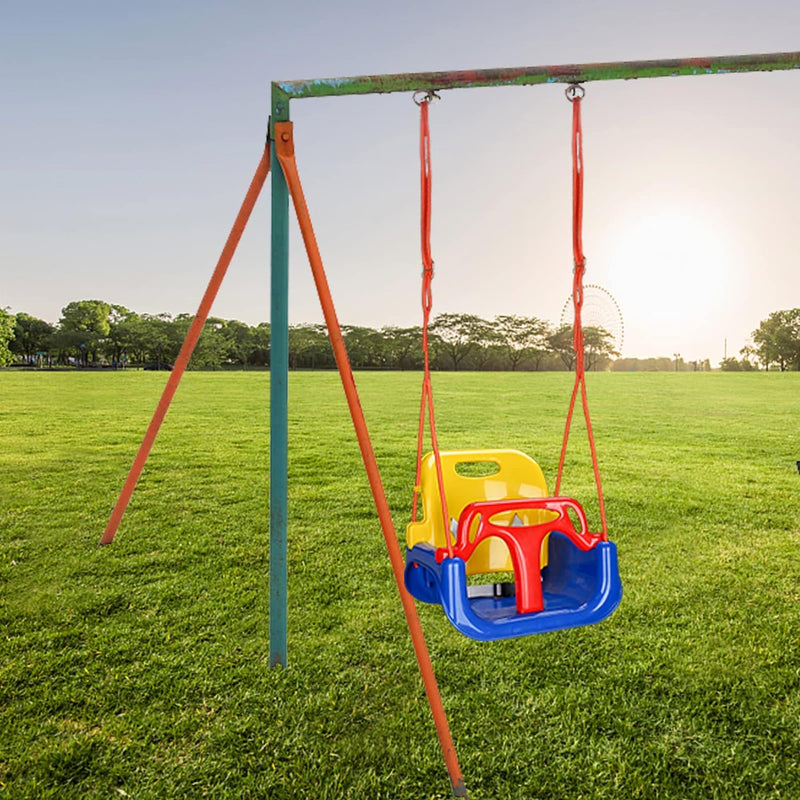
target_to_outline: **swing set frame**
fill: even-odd
[[[271,83],[271,113],[267,144],[242,205],[102,537],[101,544],[112,543],[160,427],[209,314],[212,305],[273,161],[281,166],[273,171],[271,185],[271,279],[270,428],[269,665],[287,666],[288,415],[288,327],[289,199],[293,200],[370,483],[452,787],[454,797],[467,797],[466,791],[414,603],[403,584],[403,559],[385,496],[350,366],[296,169],[290,113],[290,101],[318,97],[392,93],[437,92],[450,89],[548,84],[580,84],[598,81],[779,71],[800,69],[800,51],[767,54],[443,72],[408,73],[278,82]]]

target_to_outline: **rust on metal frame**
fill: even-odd
[[[780,71],[800,68],[800,51],[766,54],[620,62],[611,62],[569,65],[410,73],[287,81],[280,81],[272,83],[273,117],[276,121],[288,119],[289,100],[316,97],[501,86],[528,85],[547,83],[582,83],[591,81],[720,74],[765,71]]]

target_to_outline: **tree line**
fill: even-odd
[[[68,303],[55,325],[23,312],[13,314],[0,308],[0,365],[142,368],[171,368],[192,322],[190,314],[140,314],[124,307],[98,300],[81,300]],[[571,325],[557,326],[534,317],[501,314],[489,321],[472,314],[442,313],[434,318],[430,333],[432,367],[443,370],[571,370],[574,366]],[[270,357],[270,324],[249,325],[239,321],[209,317],[190,361],[190,369],[267,368]],[[421,327],[386,327],[343,326],[343,334],[354,369],[418,370],[423,366]],[[752,343],[742,350],[740,359],[725,359],[722,369],[755,369],[759,363],[763,368],[800,369],[800,309],[775,312],[753,332]],[[586,367],[591,370],[710,370],[709,360],[685,362],[679,356],[648,359],[619,358],[612,336],[602,328],[588,327],[584,331]],[[308,324],[289,327],[289,360],[292,369],[326,369],[336,367],[324,325]]]
[[[5,363],[33,366],[115,367],[170,368],[176,358],[193,319],[192,315],[140,314],[121,306],[97,300],[73,301],[63,308],[60,320],[54,325],[23,312],[13,315],[0,311],[0,360],[5,349]],[[209,317],[193,354],[191,364],[192,368],[215,368],[227,363],[261,365],[269,364],[269,325],[250,326],[238,321]],[[7,336],[3,349],[3,330]]]
[[[115,367],[168,368],[174,363],[192,321],[192,315],[140,314],[124,307],[98,300],[80,300],[66,304],[55,326],[22,311],[14,315],[0,309],[0,363],[33,366]],[[446,313],[434,317],[429,339],[433,368],[448,370],[481,369],[537,370],[572,369],[574,363],[571,326],[556,327],[535,317],[500,315],[489,321],[475,315]],[[270,324],[251,326],[237,320],[209,317],[190,361],[190,369],[267,367],[270,359]],[[423,366],[421,327],[373,327],[344,325],[343,333],[353,368],[415,370]],[[323,324],[290,325],[289,334],[289,360],[292,369],[319,369],[336,368],[332,350]],[[586,363],[590,369],[607,369],[615,355],[612,337],[600,328],[585,329]]]

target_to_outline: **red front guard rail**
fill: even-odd
[[[573,544],[583,551],[588,551],[605,538],[602,533],[589,533],[584,510],[576,500],[566,497],[547,498],[524,498],[495,501],[482,501],[468,504],[460,515],[453,555],[467,561],[482,542],[493,536],[498,537],[508,546],[514,570],[516,587],[516,605],[519,613],[533,613],[544,609],[541,576],[540,556],[543,539],[550,533],[556,531],[568,537]],[[545,522],[531,525],[496,524],[490,520],[501,513],[518,512],[524,510],[542,510],[554,512],[558,516]],[[440,562],[449,555],[447,548],[437,548],[436,559]],[[570,509],[574,511],[580,523],[580,531],[576,528],[569,513]],[[469,534],[476,518],[478,518],[478,527],[473,539]]]

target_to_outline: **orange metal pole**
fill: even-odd
[[[394,574],[447,769],[449,774],[454,797],[467,797],[466,789],[422,629],[414,602],[404,585],[404,564],[355,382],[304,196],[294,155],[293,127],[291,122],[276,122],[274,126],[276,153],[283,171],[294,205],[343,386],[347,400]]]
[[[126,480],[100,542],[102,546],[112,543],[160,428],[207,319],[219,289],[270,169],[269,145],[267,146],[255,173],[243,202],[188,332]]]

